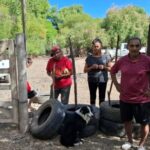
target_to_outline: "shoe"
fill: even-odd
[[[81,141],[74,143],[74,146],[78,146],[83,144],[83,142]]]
[[[121,148],[124,150],[128,150],[132,147],[132,143],[126,142],[127,143],[123,144]]]
[[[147,150],[142,146],[140,146],[136,149],[139,150]]]

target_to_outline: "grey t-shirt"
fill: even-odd
[[[108,74],[106,70],[94,69],[96,70],[92,70],[88,72],[88,80],[91,82],[107,82],[108,78]],[[106,65],[111,59],[112,58],[108,55],[105,54],[99,57],[95,57],[92,55],[88,56],[85,61],[86,61],[86,63],[88,66],[89,67],[93,65],[94,64],[102,65]]]

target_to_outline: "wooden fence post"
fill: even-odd
[[[18,86],[19,90],[18,88],[19,94],[19,125],[20,131],[21,133],[25,133],[28,129],[28,108],[27,103],[28,105],[27,98],[27,93],[26,84],[27,80],[26,69],[26,53],[24,39],[24,34],[18,34],[16,37],[16,45],[17,55],[18,75]]]
[[[12,97],[13,113],[13,122],[17,124],[18,124],[19,120],[18,115],[19,111],[18,110],[18,103],[19,97],[18,99],[18,94],[17,90],[18,92],[17,86],[18,88],[17,83],[18,85],[17,76],[17,67],[16,52],[14,46],[15,45],[13,40],[9,40],[9,44],[10,52],[9,50],[10,56],[10,70],[11,74],[10,72],[11,84],[11,93]]]

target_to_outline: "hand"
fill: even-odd
[[[98,65],[97,64],[93,64],[91,67],[91,69],[98,69]]]
[[[147,89],[145,93],[144,94],[145,96],[150,97],[150,89]]]
[[[55,80],[61,80],[62,78],[62,76],[55,76]]]
[[[102,70],[104,69],[104,65],[98,65],[98,67],[101,71]]]

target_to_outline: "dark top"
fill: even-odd
[[[107,70],[103,69],[104,70],[97,69],[95,69],[88,72],[88,81],[93,82],[107,82],[108,78],[108,75]],[[94,64],[102,65],[106,65],[111,59],[112,58],[108,55],[104,55],[106,54],[103,55],[99,57],[95,57],[92,55],[88,56],[85,61],[86,61],[86,63],[88,66],[89,67],[93,65]]]

